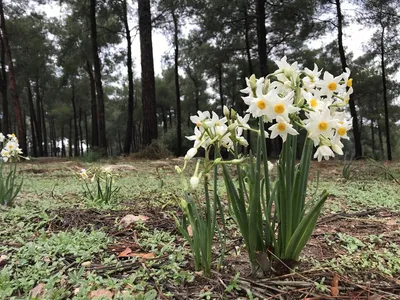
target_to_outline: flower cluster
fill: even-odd
[[[185,137],[194,142],[194,146],[186,153],[185,159],[190,159],[196,155],[197,151],[200,147],[207,149],[211,144],[218,148],[223,147],[229,150],[233,148],[235,142],[236,142],[244,146],[248,146],[248,142],[243,136],[244,130],[250,129],[250,126],[247,124],[250,118],[249,114],[242,117],[233,110],[230,111],[225,105],[223,109],[225,117],[221,118],[214,112],[203,111],[205,112],[198,111],[197,116],[191,116],[190,119],[196,126],[194,130],[194,135]]]
[[[0,141],[3,145],[3,148],[0,153],[3,161],[5,162],[10,161],[17,161],[21,158],[25,158],[23,157],[22,156],[22,151],[19,147],[19,145],[17,137],[13,134],[8,134],[7,137],[2,134],[4,133],[0,133]]]
[[[334,156],[334,152],[341,155],[343,146],[342,139],[349,139],[347,134],[351,127],[352,120],[348,118],[344,110],[353,91],[349,70],[336,77],[325,70],[321,79],[322,72],[315,63],[313,71],[307,68],[300,70],[297,63],[289,64],[284,56],[281,60],[275,62],[279,69],[264,78],[257,78],[253,75],[246,79],[247,87],[240,91],[247,95],[242,98],[248,106],[247,115],[242,118],[237,115],[233,123],[227,124],[227,117],[228,109],[224,107],[225,117],[220,120],[215,112],[198,112],[198,116],[191,116],[192,122],[196,124],[194,135],[186,138],[195,141],[194,146],[187,152],[186,159],[192,158],[200,146],[206,148],[217,140],[222,147],[231,148],[235,139],[239,144],[247,146],[247,142],[242,135],[243,130],[252,129],[247,125],[250,115],[255,118],[260,118],[269,125],[270,136],[267,132],[264,136],[272,138],[280,136],[285,143],[288,134],[293,135],[299,134],[298,130],[302,128],[308,132],[308,138],[312,139],[317,150],[314,156],[319,162],[323,158],[327,159]]]

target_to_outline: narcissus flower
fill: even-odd
[[[329,160],[329,157],[334,157],[334,153],[333,152],[329,146],[321,146],[319,147],[318,147],[314,155],[314,158],[317,158],[319,163],[323,157],[325,160]]]
[[[273,125],[269,128],[272,132],[271,135],[271,140],[279,135],[282,139],[284,143],[285,142],[287,138],[287,134],[296,135],[300,134],[294,129],[293,130],[293,125],[289,123],[283,118],[279,116],[276,119],[277,123]]]

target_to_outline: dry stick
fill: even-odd
[[[343,218],[346,217],[358,217],[373,214],[387,209],[385,208],[375,208],[377,209],[373,209],[360,212],[352,213],[345,213],[341,212],[334,215],[323,218],[317,222],[317,225],[328,223],[336,220],[337,219]]]

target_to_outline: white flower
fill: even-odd
[[[275,90],[271,90],[266,97],[270,100],[270,104],[267,109],[267,114],[270,119],[275,119],[279,116],[286,120],[288,122],[290,121],[289,116],[289,114],[294,113],[300,111],[300,108],[293,106],[293,99],[294,93],[293,91],[284,97],[283,98],[278,95]]]
[[[326,102],[325,102],[320,99],[320,94],[318,90],[314,91],[314,93],[307,92],[303,90],[302,91],[302,95],[308,104],[311,110],[312,108],[314,111],[319,110],[323,110],[326,106],[331,104],[331,101],[329,100]]]
[[[204,148],[208,147],[210,140],[208,136],[199,130],[199,127],[195,127],[194,130],[194,135],[190,136],[186,136],[187,139],[193,141],[195,141],[193,147],[196,148],[200,146],[200,145]]]
[[[346,67],[345,71],[342,75],[344,81],[346,86],[348,87],[352,87],[352,83],[353,79],[351,78],[350,77],[351,72],[349,68]]]
[[[315,144],[319,144],[319,137],[322,133],[325,137],[329,138],[333,136],[334,132],[332,129],[336,126],[337,120],[333,119],[330,114],[330,110],[326,107],[321,111],[310,112],[308,115],[308,119],[305,120],[306,125],[304,126],[307,130],[309,134],[308,137],[313,140]]]
[[[0,142],[4,142],[5,138],[6,137],[2,134],[4,133],[0,133]]]
[[[199,111],[197,112],[198,116],[191,116],[190,119],[197,127],[201,127],[202,122],[209,118],[210,118],[210,113],[208,111],[204,111],[204,112]]]
[[[271,172],[273,170],[274,166],[274,164],[269,161],[268,162],[268,171]]]
[[[189,160],[193,158],[197,153],[197,148],[190,148],[187,152],[187,154],[185,156],[185,160]]]
[[[240,145],[245,146],[243,147],[247,147],[249,144],[247,140],[242,136],[237,136],[236,139]]]
[[[318,70],[318,66],[314,63],[314,68],[311,72],[311,70],[307,68],[304,69],[304,72],[314,85],[318,81],[319,77],[320,76],[322,71],[320,70]]]
[[[84,179],[88,179],[88,175],[86,169],[81,169],[80,176]]]
[[[262,116],[267,116],[267,108],[270,104],[265,95],[263,95],[262,90],[262,86],[258,84],[256,92],[256,97],[243,97],[244,102],[248,105],[249,105],[249,107],[246,112],[247,112],[251,113],[254,118],[256,118]]]
[[[293,75],[297,75],[298,71],[297,64],[297,62],[292,63],[291,66],[288,62],[287,64],[287,57],[285,56],[280,60],[273,61],[277,64],[278,68],[274,73],[282,73],[288,78],[293,77]]]
[[[340,81],[342,77],[343,76],[339,76],[335,77],[331,74],[329,72],[325,71],[324,73],[323,80],[321,80],[317,83],[317,87],[321,87],[321,93],[329,98],[332,97],[333,93],[336,92],[340,92],[344,89],[340,85]]]
[[[237,118],[235,122],[242,128],[246,129],[250,129],[250,125],[249,127],[248,122],[250,118],[250,114],[247,114],[243,117],[242,117],[239,115],[237,115]]]
[[[264,78],[262,77],[258,79],[257,80],[253,74],[250,78],[245,78],[246,83],[247,87],[244,89],[240,90],[240,92],[247,94],[248,94],[249,97],[253,97],[257,96],[253,93],[253,89],[256,86],[263,86],[264,82]],[[252,86],[253,84],[254,86]]]
[[[193,189],[194,189],[198,186],[199,182],[199,178],[196,176],[192,176],[190,180],[190,184]]]
[[[298,135],[299,134],[294,128],[293,130],[293,125],[289,123],[283,118],[279,116],[276,119],[277,123],[273,125],[269,128],[272,132],[271,133],[271,140],[279,135],[282,139],[284,143],[285,142],[288,134],[294,135]]]
[[[329,160],[329,157],[334,157],[334,153],[333,152],[329,146],[321,146],[319,147],[318,147],[314,155],[314,158],[317,158],[319,163],[323,157],[325,160]]]
[[[14,142],[18,142],[18,140],[14,133],[12,134],[8,134],[7,136],[9,140]]]

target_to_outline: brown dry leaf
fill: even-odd
[[[392,219],[390,219],[385,223],[390,226],[395,226],[400,224],[396,221],[398,220]]]
[[[39,298],[43,295],[45,291],[45,286],[47,286],[43,283],[40,283],[30,291],[29,296],[33,298]]]
[[[120,220],[120,225],[125,226],[123,227],[127,227],[129,226],[133,223],[135,223],[139,221],[146,222],[149,218],[149,217],[141,215],[137,215],[137,216],[130,214],[128,214]]]
[[[331,296],[335,296],[334,297],[338,296],[339,292],[338,285],[339,281],[339,277],[336,273],[333,277],[331,284]]]
[[[130,255],[132,252],[132,250],[128,247],[117,256],[119,257],[129,257],[132,255]]]
[[[108,290],[104,289],[101,289],[97,290],[90,292],[89,297],[90,299],[101,298],[107,298],[112,299],[114,295],[114,293]]]
[[[8,256],[6,255],[1,255],[0,258],[0,266],[3,266],[7,264],[8,260]]]
[[[188,225],[187,230],[190,237],[194,236],[193,235],[193,233],[192,226],[190,225]]]

